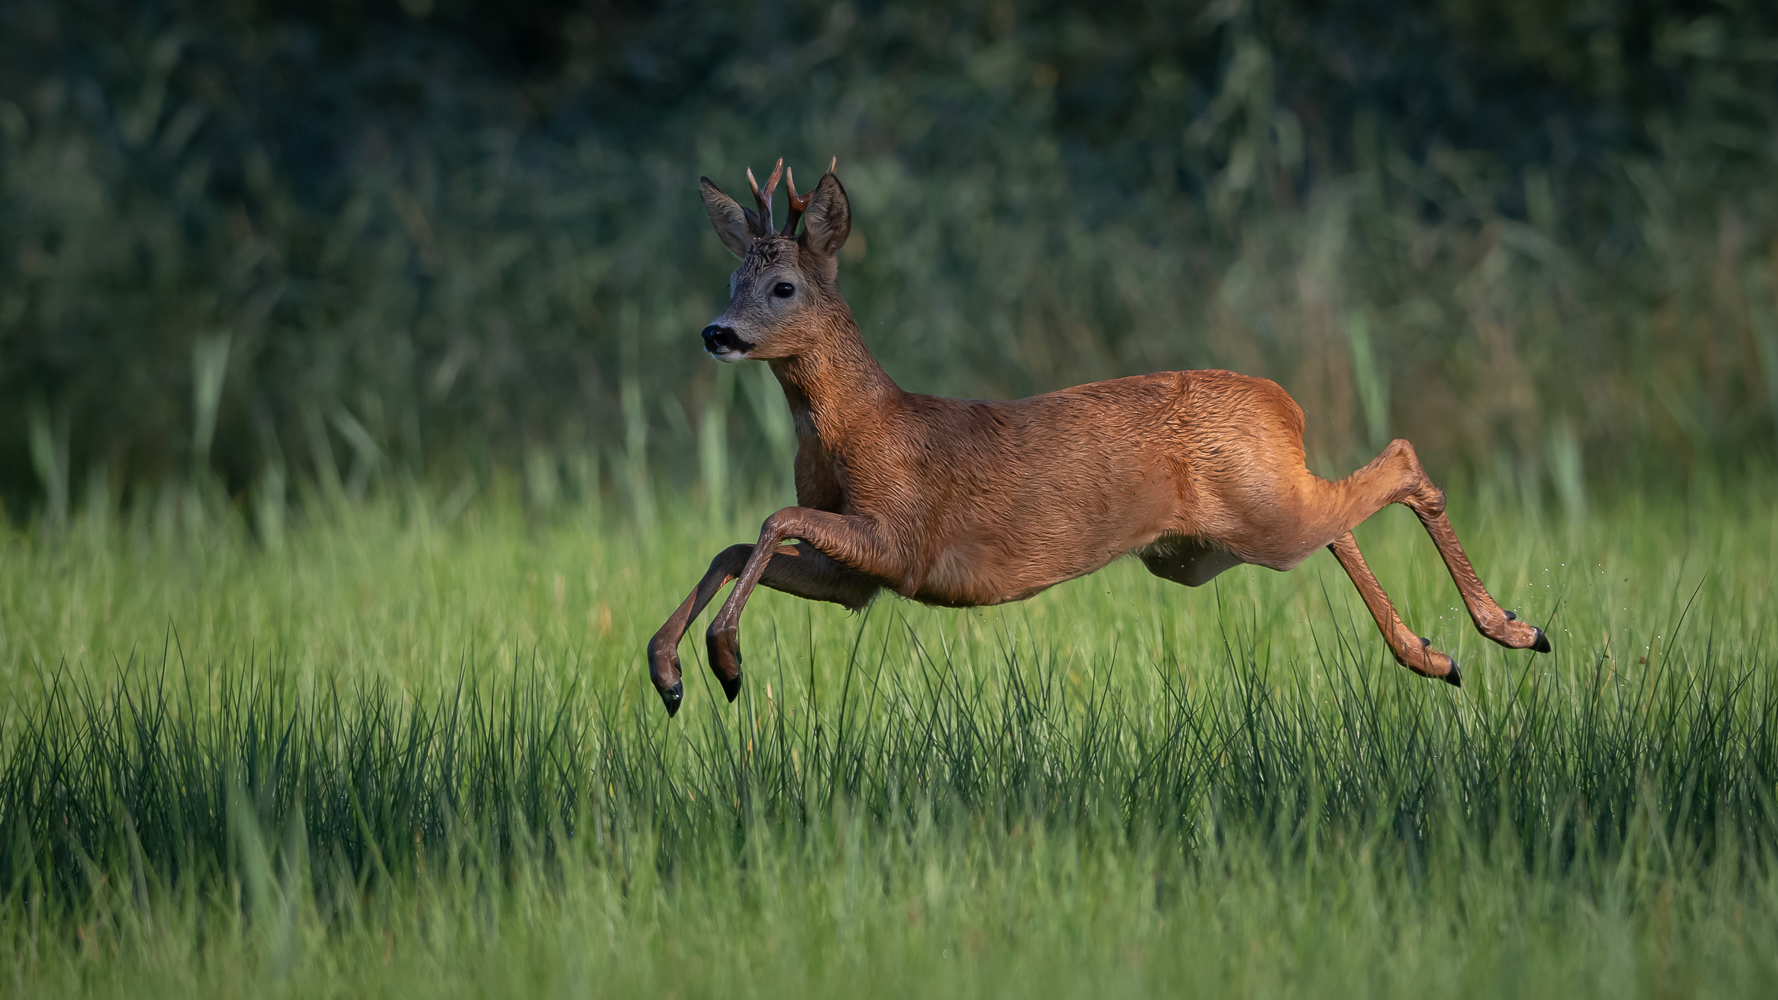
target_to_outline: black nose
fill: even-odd
[[[707,350],[712,353],[726,351],[745,353],[752,345],[740,338],[733,328],[716,324],[712,324],[703,329],[702,334]]]

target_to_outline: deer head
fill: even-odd
[[[726,310],[702,331],[707,352],[721,362],[792,357],[806,352],[826,336],[834,309],[845,310],[837,288],[837,254],[850,232],[850,203],[831,166],[812,191],[799,196],[792,176],[788,177],[789,211],[784,227],[774,232],[771,201],[784,168],[781,157],[762,190],[749,169],[747,177],[759,211],[747,210],[705,178],[700,178],[704,205],[723,244],[743,261],[730,278],[731,297]]]

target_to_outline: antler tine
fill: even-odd
[[[783,236],[794,237],[797,225],[812,199],[813,191],[799,196],[795,187],[793,170],[787,170],[787,180],[789,207],[785,225],[781,232]]]
[[[750,186],[759,208],[760,228],[759,236],[772,233],[772,213],[771,200],[784,170],[783,160],[780,156],[762,191],[749,167],[747,174]]]
[[[769,228],[769,223],[763,223],[763,218],[769,214],[770,210],[769,203],[763,195],[750,167],[746,171],[750,187],[759,209],[759,215],[755,217],[762,220],[762,228]]]
[[[813,190],[800,196],[796,192],[793,170],[787,170],[788,195],[790,204],[786,223],[780,234],[786,236],[794,237],[797,224],[813,198]],[[830,159],[829,174],[834,173],[837,167],[837,156]]]

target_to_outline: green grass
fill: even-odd
[[[1358,535],[1405,618],[1465,664],[1461,693],[1396,667],[1330,556],[1283,575],[1243,567],[1196,591],[1165,584],[1128,562],[1008,608],[944,612],[886,599],[861,616],[761,591],[741,626],[749,673],[743,700],[728,707],[702,666],[700,629],[686,640],[687,707],[669,723],[644,675],[641,646],[721,545],[749,534],[763,507],[722,526],[699,523],[672,501],[649,531],[592,508],[529,509],[500,485],[464,509],[415,489],[294,525],[275,551],[257,547],[232,515],[124,523],[102,516],[0,542],[0,928],[4,989],[23,995],[694,995],[817,994],[1594,995],[1769,992],[1778,981],[1778,688],[1771,683],[1778,523],[1768,490],[1754,483],[1665,506],[1595,501],[1588,520],[1558,521],[1503,491],[1452,492],[1458,528],[1495,595],[1551,633],[1553,657],[1501,651],[1475,635],[1431,546],[1406,512],[1385,512]]]

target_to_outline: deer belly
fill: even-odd
[[[1176,492],[1169,464],[1138,455],[1095,464],[1071,454],[1061,466],[1029,463],[973,490],[968,513],[943,519],[951,532],[907,596],[929,603],[957,606],[989,605],[1024,599],[1064,581],[1093,572],[1149,542],[1167,530]]]
[[[955,607],[992,605],[1025,599],[1059,583],[1096,571],[1125,553],[1126,549],[1115,545],[1095,544],[1075,538],[1065,545],[1044,544],[1042,539],[1026,539],[1034,544],[1015,545],[1004,539],[973,539],[959,539],[945,548],[909,596],[924,603]]]

